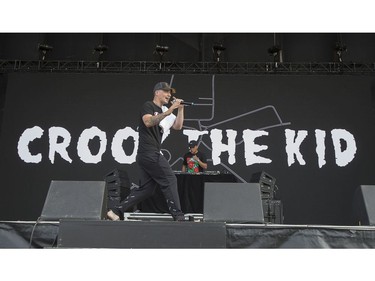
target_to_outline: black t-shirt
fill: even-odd
[[[186,166],[186,172],[193,173],[203,172],[204,170],[199,164],[196,160],[193,159],[194,154],[193,154],[190,152],[189,152],[184,155],[184,159],[183,164],[184,165]],[[207,163],[207,159],[204,153],[203,153],[199,151],[195,154],[203,163]]]
[[[142,117],[147,114],[150,114],[154,116],[162,113],[162,109],[151,101],[147,101],[142,107],[140,113],[139,126],[138,130],[139,134],[139,140],[138,153],[152,152],[155,151],[159,152],[161,149],[161,140],[162,136],[161,127],[158,125],[153,126],[148,128],[144,123]]]

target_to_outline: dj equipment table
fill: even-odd
[[[205,182],[235,182],[237,181],[234,175],[230,174],[221,174],[218,172],[207,172],[195,174],[176,172],[176,175],[178,183],[179,199],[180,197],[181,208],[184,213],[203,213],[204,186]],[[142,202],[139,207],[142,212],[158,213],[156,212],[164,213],[168,213],[168,209],[163,195],[160,189],[156,189],[155,194],[150,198]]]

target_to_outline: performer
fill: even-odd
[[[207,170],[207,160],[206,155],[202,152],[198,151],[198,142],[193,140],[189,142],[189,152],[184,155],[184,159],[182,168],[182,172],[194,173],[203,172],[206,168]]]
[[[173,92],[175,94],[175,89],[171,88],[169,84],[165,82],[158,82],[153,89],[154,96],[152,101],[148,101],[144,103],[140,112],[139,127],[139,144],[137,154],[137,162],[140,172],[140,184],[139,188],[134,188],[128,196],[114,208],[108,211],[107,218],[111,220],[118,220],[122,218],[124,211],[151,196],[154,192],[155,188],[159,187],[163,193],[166,200],[169,211],[175,221],[183,221],[185,218],[180,206],[177,183],[177,179],[165,157],[160,153],[161,147],[162,134],[171,128],[178,130],[182,129],[184,118],[184,105],[181,104],[182,100],[175,98],[169,108],[165,106],[170,100]],[[172,113],[177,108],[177,117]]]

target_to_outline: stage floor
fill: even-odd
[[[0,221],[0,248],[292,248],[296,249],[327,248],[375,248],[375,226],[352,226],[318,225],[256,224],[215,222],[206,222],[201,219],[201,214],[189,214],[190,221],[182,222],[175,222],[166,214],[134,214],[136,218],[131,214],[123,221],[62,220],[53,222],[39,221]]]

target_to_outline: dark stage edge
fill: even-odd
[[[285,248],[306,249],[317,248],[375,248],[375,226],[340,226],[318,225],[287,225],[265,224],[234,224],[203,222],[144,221],[91,221],[83,220],[63,221],[57,222],[40,222],[36,225],[36,221],[0,221],[0,248],[180,248]]]

